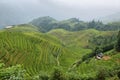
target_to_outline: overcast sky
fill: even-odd
[[[95,18],[103,17],[109,15],[119,12],[120,12],[120,0],[0,0],[0,22],[4,23],[5,25],[5,22],[14,22],[12,23],[22,22],[26,21],[31,20],[34,18],[40,17],[43,16],[50,16],[54,18],[60,20],[75,17],[80,19],[81,20],[91,20]]]

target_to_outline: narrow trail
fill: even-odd
[[[58,67],[60,65],[59,58],[58,56],[56,59],[56,60]]]
[[[68,70],[69,71],[80,65],[81,63],[84,62],[84,61],[80,60],[74,62],[70,67]],[[103,56],[101,60],[105,60],[105,61],[110,60],[111,58],[110,56]],[[86,61],[86,60],[85,61]]]
[[[102,60],[106,60],[105,61],[112,59],[111,58],[110,56],[104,56],[103,55]]]

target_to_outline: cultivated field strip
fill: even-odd
[[[13,32],[5,31],[0,33],[0,60],[1,60],[8,66],[10,65],[23,64],[27,70],[28,73],[32,75],[33,74],[37,74],[42,70],[48,70],[52,68],[57,65],[57,57],[63,52],[63,48],[57,44],[56,44],[52,42],[47,39],[46,41],[44,36],[44,38],[42,37],[37,38],[37,37],[26,35],[19,32]]]

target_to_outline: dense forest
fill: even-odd
[[[97,21],[93,20],[88,22],[80,21],[79,19],[75,18],[67,19],[69,20],[58,21],[51,17],[47,16],[48,17],[42,17],[35,19],[29,23],[38,27],[40,31],[45,32],[47,32],[53,29],[60,29],[58,28],[64,29],[70,31],[80,31],[81,30],[92,29],[90,28],[102,31],[110,31],[119,30],[120,28],[120,22],[119,21],[117,22],[113,22],[105,24],[101,22],[103,21]]]

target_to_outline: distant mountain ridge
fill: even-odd
[[[40,31],[45,32],[47,32],[51,30],[52,29],[60,28],[64,29],[68,29],[75,25],[76,24],[80,22],[79,19],[75,18],[71,18],[66,20],[58,21],[55,19],[51,17],[47,16],[43,17],[40,17],[31,21],[30,24],[31,24],[38,27]]]
[[[53,29],[63,29],[69,31],[77,31],[89,29],[94,29],[104,31],[109,31],[107,30],[113,31],[111,30],[116,30],[120,29],[120,23],[119,25],[120,22],[115,23],[117,22],[115,22],[110,24],[105,24],[102,22],[98,20],[98,21],[93,20],[88,22],[80,21],[80,20],[76,18],[72,18],[60,21],[58,21],[55,19],[51,17],[47,16],[43,17],[40,17],[31,21],[29,24],[31,24],[37,27],[38,27],[39,31],[43,32],[47,32]]]
[[[111,22],[115,22],[120,21],[120,12],[113,14],[100,18],[100,20],[106,23]]]

